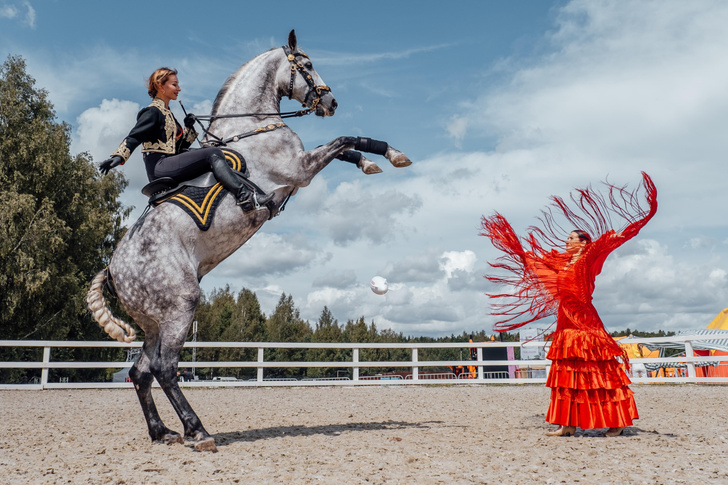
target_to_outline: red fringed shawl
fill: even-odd
[[[493,304],[493,314],[504,317],[493,327],[498,331],[510,331],[537,320],[556,315],[563,296],[568,293],[590,304],[596,276],[600,273],[605,260],[610,253],[636,235],[657,211],[657,190],[651,179],[644,171],[642,184],[633,191],[606,183],[607,191],[606,197],[590,187],[576,190],[571,196],[572,208],[561,197],[552,197],[552,205],[544,211],[539,219],[542,227],[531,226],[522,241],[504,217],[497,213],[490,217],[482,217],[482,235],[489,238],[495,247],[505,253],[490,266],[505,271],[504,275],[486,275],[487,280],[512,287],[511,293],[489,294],[491,298],[499,300]],[[578,268],[571,268],[575,274],[570,278],[559,277],[569,266],[570,255],[550,248],[563,247],[566,236],[575,229],[586,231],[594,241],[587,245],[579,260]],[[622,219],[624,227],[620,232],[615,232],[613,218]],[[574,311],[587,313],[584,317],[593,317],[589,308],[575,308]],[[641,207],[639,194],[644,194],[648,208]],[[555,214],[562,216],[568,224],[558,221]]]

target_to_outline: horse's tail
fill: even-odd
[[[103,289],[107,279],[107,270],[105,269],[96,275],[92,281],[91,286],[86,298],[87,306],[93,317],[109,336],[120,342],[132,342],[136,337],[135,330],[128,324],[113,315],[106,305],[105,299],[103,295]]]

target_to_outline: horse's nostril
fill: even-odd
[[[336,100],[333,100],[331,104],[332,110],[336,110],[338,106],[338,104]]]

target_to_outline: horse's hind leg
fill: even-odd
[[[184,425],[184,437],[195,442],[195,449],[199,451],[217,451],[213,437],[206,431],[197,415],[192,408],[179,387],[177,374],[179,358],[193,315],[193,313],[179,320],[160,322],[160,342],[156,361],[152,363],[151,370]]]
[[[145,339],[141,354],[130,370],[129,375],[133,382],[148,428],[151,439],[155,442],[160,442],[168,444],[179,443],[183,443],[182,436],[166,427],[159,416],[155,403],[152,396],[151,389],[154,377],[150,369],[150,364],[155,355],[158,353],[159,341],[159,335],[147,333]]]

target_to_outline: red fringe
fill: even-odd
[[[494,246],[505,254],[489,265],[496,269],[502,270],[502,274],[485,276],[489,281],[511,287],[511,292],[487,295],[493,299],[493,314],[504,318],[494,325],[494,330],[501,332],[512,331],[534,321],[555,315],[558,308],[557,296],[540,277],[532,261],[537,260],[547,272],[563,266],[565,255],[554,250],[548,251],[544,248],[563,248],[566,237],[575,228],[587,231],[594,241],[614,228],[612,218],[617,217],[628,224],[621,231],[620,244],[635,236],[639,231],[654,215],[657,209],[657,192],[653,180],[642,171],[643,182],[637,189],[631,192],[624,187],[618,187],[606,182],[607,198],[590,187],[576,190],[570,197],[576,208],[572,209],[561,197],[552,197],[552,207],[543,211],[539,220],[543,227],[529,226],[526,237],[520,239],[506,219],[499,213],[481,219],[481,235],[489,238]],[[648,208],[641,207],[639,194],[644,191]],[[559,223],[554,216],[555,212],[561,214],[567,223]]]

